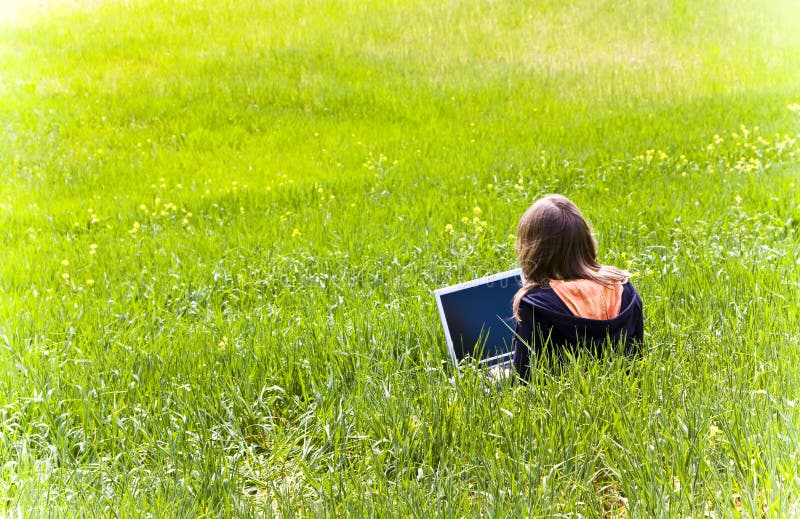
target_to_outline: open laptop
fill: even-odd
[[[512,307],[514,295],[522,284],[522,274],[520,268],[484,277],[435,290],[434,292],[450,355],[456,366],[466,358],[474,358],[489,369],[510,368],[513,354],[513,341],[515,326]]]

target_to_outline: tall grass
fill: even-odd
[[[797,7],[788,2],[448,2],[107,2],[58,6],[2,26],[0,37],[0,246],[0,515],[247,516],[334,515],[667,517],[800,516],[799,324],[798,90],[800,65]],[[513,234],[518,217],[533,200],[547,192],[565,193],[584,210],[598,236],[603,262],[631,269],[646,306],[646,349],[636,360],[610,354],[539,368],[530,387],[489,385],[475,368],[452,369],[431,295],[433,288],[514,267]]]

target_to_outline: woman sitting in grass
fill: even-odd
[[[624,344],[626,353],[643,338],[643,318],[641,298],[628,278],[630,274],[613,267],[601,265],[596,261],[597,249],[596,241],[587,222],[575,204],[562,195],[548,195],[534,203],[521,217],[518,228],[517,255],[526,281],[514,298],[513,309],[517,322],[514,355],[514,366],[522,380],[529,380],[532,354],[575,352],[582,346],[596,353],[606,344]]]

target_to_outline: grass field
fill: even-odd
[[[162,516],[197,517],[322,515],[548,517],[800,517],[800,50],[800,5],[790,1],[378,1],[133,1],[35,4],[0,24],[0,516]],[[541,367],[528,388],[506,383],[494,388],[470,365],[457,372],[450,365],[431,290],[515,266],[513,238],[518,217],[533,200],[550,191],[566,194],[580,206],[598,235],[602,262],[630,269],[645,303],[646,346],[640,358],[578,358],[558,368]]]

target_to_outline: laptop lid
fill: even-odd
[[[478,359],[482,363],[491,366],[509,361],[513,354],[513,342],[515,323],[513,316],[513,297],[522,284],[522,274],[520,268],[484,277],[435,290],[434,292],[450,355],[456,365],[467,357]]]

